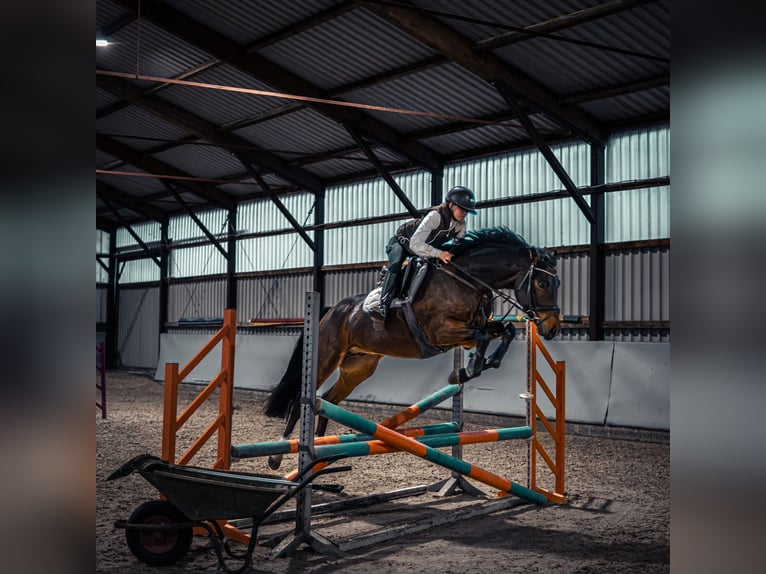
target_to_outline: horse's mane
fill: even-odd
[[[556,268],[555,254],[543,248],[538,248],[529,244],[523,237],[505,226],[497,226],[495,227],[469,231],[464,238],[451,243],[447,248],[454,256],[465,254],[484,246],[491,244],[496,245],[506,245],[513,249],[521,251],[531,251],[537,254],[537,265],[543,268]]]
[[[531,247],[523,237],[504,226],[489,228],[472,231],[468,231],[465,237],[452,243],[448,250],[455,256],[477,249],[482,246],[489,244],[500,244],[507,245],[513,248],[522,249],[530,249]]]

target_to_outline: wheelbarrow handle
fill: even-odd
[[[258,518],[253,520],[253,528],[256,529],[261,523],[289,500],[295,496],[306,487],[312,484],[312,480],[321,474],[325,474],[337,472],[341,472],[351,470],[351,466],[338,467],[321,469],[309,477],[305,478],[286,494],[272,505],[262,514]],[[344,458],[344,456],[324,457],[325,458],[331,458],[335,459]],[[317,458],[317,461],[313,461],[312,466],[318,462],[326,462]],[[324,485],[329,487],[338,486],[342,489],[342,485]]]

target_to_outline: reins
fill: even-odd
[[[434,265],[435,268],[445,272],[462,283],[472,288],[481,294],[481,290],[477,286],[481,286],[486,290],[493,294],[493,301],[500,299],[528,315],[533,314],[537,311],[550,310],[554,310],[558,308],[557,306],[538,307],[533,304],[532,308],[528,309],[524,309],[515,299],[491,286],[471,273],[463,267],[455,263],[451,263],[447,266],[429,260],[430,264]],[[548,270],[535,266],[534,262],[531,262],[530,267],[519,285],[520,288],[527,284],[526,288],[530,295],[530,303],[534,303],[534,292],[532,289],[531,279],[535,271],[539,271],[556,278],[557,274]],[[460,272],[465,278],[461,277],[450,270],[453,268]]]

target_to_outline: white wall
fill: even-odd
[[[554,341],[545,344],[555,361],[566,361],[566,421],[573,422],[663,430],[669,430],[670,379],[669,360],[670,345],[666,343],[642,343]],[[426,360],[383,358],[374,376],[355,389],[349,399],[401,405],[410,405],[445,386],[453,364],[453,354],[449,352]],[[469,411],[524,416],[526,403],[517,396],[526,390],[526,347],[522,341],[513,343],[500,369],[488,371],[467,383],[464,398],[464,408]],[[236,345],[235,387],[268,391],[277,383],[288,362],[296,337],[276,335],[238,335]],[[160,340],[160,356],[155,379],[164,381],[164,363],[177,361],[182,367],[211,336],[207,335],[163,334]],[[220,346],[189,375],[187,382],[209,382],[220,368]],[[553,386],[553,379],[544,366],[538,365],[539,372]],[[551,411],[541,402],[544,413],[551,415]],[[326,383],[319,394],[330,387]]]

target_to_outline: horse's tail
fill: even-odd
[[[304,336],[301,334],[295,346],[287,367],[281,379],[269,396],[264,409],[264,413],[269,417],[277,417],[286,418],[300,398],[302,378],[302,360],[303,342]]]
[[[298,407],[300,399],[302,380],[302,365],[304,336],[302,332],[296,343],[287,367],[280,381],[275,387],[267,400],[264,410],[265,416],[285,418]],[[321,310],[320,318],[326,314],[330,307],[325,307]]]

